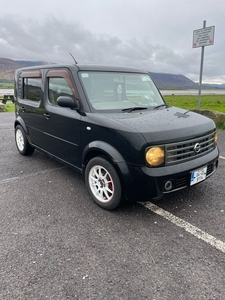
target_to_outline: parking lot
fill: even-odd
[[[126,203],[117,210],[110,212],[99,208],[91,199],[80,174],[38,151],[29,157],[21,156],[16,149],[13,126],[14,113],[0,113],[0,205],[0,299],[58,299],[62,300],[67,299],[111,299],[149,299],[153,300],[190,299],[211,299],[222,300],[225,296],[225,138],[225,131],[219,131],[219,141],[220,155],[219,166],[216,173],[206,181],[189,189],[168,195],[162,200],[144,205],[143,203]]]

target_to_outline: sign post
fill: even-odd
[[[206,22],[204,19],[203,23],[203,27],[202,29],[194,30],[193,35],[193,48],[202,47],[201,56],[200,70],[199,83],[198,102],[198,111],[200,108],[201,95],[202,81],[203,66],[204,54],[204,48],[205,46],[209,46],[214,44],[214,36],[215,26],[207,27],[206,26]]]

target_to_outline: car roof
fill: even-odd
[[[84,71],[110,71],[127,72],[146,72],[142,70],[130,67],[120,66],[115,66],[97,65],[77,65],[78,69]]]
[[[117,66],[97,65],[83,65],[75,64],[77,65],[71,64],[47,64],[43,65],[39,65],[30,67],[24,67],[17,70],[30,70],[45,69],[64,68],[68,68],[75,71],[101,71],[118,72],[122,72],[147,73],[147,71],[130,67]]]

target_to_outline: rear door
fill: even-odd
[[[19,113],[25,124],[30,138],[32,143],[41,147],[44,145],[43,126],[43,86],[42,75],[41,70],[24,70],[19,74],[18,83],[18,93],[17,98],[19,102],[15,104],[19,106]]]

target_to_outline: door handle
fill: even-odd
[[[21,108],[23,113],[24,111],[25,113],[25,107],[22,106]]]

